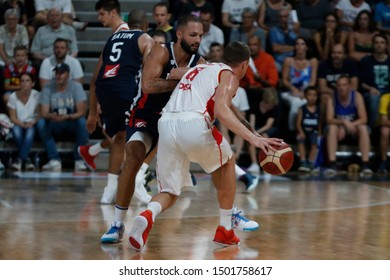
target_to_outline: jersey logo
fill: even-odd
[[[117,65],[107,65],[105,66],[103,78],[108,78],[115,77],[118,73],[118,69],[119,71],[120,64],[115,64]]]
[[[147,127],[147,122],[145,121],[140,121],[142,120],[138,121],[135,123],[135,127],[138,128]]]

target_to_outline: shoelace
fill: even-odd
[[[118,227],[115,225],[111,227],[107,233],[108,234],[112,234],[116,232],[117,231],[119,231],[120,227]]]
[[[243,212],[240,210],[241,211],[236,212],[238,213],[232,214],[232,221],[234,225],[234,227],[235,229],[238,225],[240,221],[241,221],[245,222],[249,222],[249,220],[243,216],[242,216],[239,214]],[[239,220],[239,221],[235,221],[238,220]]]

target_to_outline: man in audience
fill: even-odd
[[[275,26],[271,28],[269,34],[270,44],[272,47],[273,54],[277,66],[278,72],[281,72],[282,66],[284,61],[286,57],[290,57],[293,56],[295,44],[295,42],[298,37],[299,33],[299,29],[293,29],[289,24],[289,16],[290,10],[287,8],[283,8],[279,10],[279,16],[280,22],[279,26]]]
[[[376,124],[378,113],[379,102],[381,95],[390,92],[389,74],[390,68],[390,59],[387,53],[388,49],[388,37],[383,34],[376,34],[373,38],[373,46],[374,50],[373,54],[365,57],[361,60],[359,70],[359,78],[363,92],[363,93],[368,100],[366,100],[369,108],[368,117],[369,121],[368,123],[370,127],[374,127]]]
[[[352,140],[358,139],[359,147],[361,154],[361,166],[362,174],[368,176],[372,174],[372,171],[369,166],[369,161],[370,141],[369,132],[367,124],[367,113],[362,95],[350,87],[349,77],[345,75],[341,75],[337,80],[336,85],[336,92],[329,98],[327,98],[326,115],[327,126],[326,130],[327,147],[329,162],[329,167],[324,173],[329,176],[334,176],[337,170],[336,163],[336,154],[338,143],[339,142],[346,138]]]
[[[38,27],[47,24],[47,16],[49,9],[56,8],[62,11],[63,15],[63,20],[62,18],[63,23],[73,26],[75,29],[83,31],[87,26],[87,22],[81,22],[74,20],[75,17],[74,12],[73,5],[71,0],[62,0],[58,1],[54,0],[35,0],[35,7],[36,13],[34,19],[34,24]]]
[[[70,66],[64,63],[60,63],[54,68],[55,74],[55,80],[51,81],[45,85],[41,92],[39,104],[40,108],[40,113],[42,117],[37,124],[39,134],[48,154],[49,162],[42,167],[43,170],[59,171],[62,167],[61,161],[54,138],[54,136],[61,136],[74,135],[75,139],[75,147],[74,151],[75,167],[75,171],[86,170],[86,167],[78,154],[77,147],[81,145],[85,145],[88,141],[88,134],[86,128],[86,121],[85,117],[87,106],[86,99],[86,95],[80,83],[70,80],[69,78]]]
[[[261,39],[254,35],[248,38],[248,46],[250,50],[251,54],[251,60],[247,71],[244,77],[240,82],[240,86],[244,88],[247,93],[250,106],[252,111],[257,109],[253,106],[257,106],[261,99],[262,89],[270,87],[276,87],[279,79],[277,70],[274,58],[269,54],[265,52],[262,48]]]
[[[156,4],[153,8],[153,16],[156,26],[156,27],[150,30],[148,30],[148,34],[151,35],[156,29],[163,30],[167,35],[167,42],[175,42],[177,38],[176,36],[176,32],[174,27],[170,25],[169,20],[170,22],[171,15],[169,12],[168,6],[165,2],[161,2]]]
[[[216,42],[222,45],[224,45],[224,35],[222,30],[218,27],[213,24],[214,15],[212,11],[206,9],[202,9],[200,13],[200,17],[203,27],[204,32],[201,43],[200,44],[198,53],[206,59],[206,60],[210,58],[209,56],[210,54],[210,47],[213,42]]]
[[[79,60],[69,55],[69,42],[65,39],[61,38],[57,38],[54,42],[53,47],[54,54],[49,57],[45,58],[42,63],[40,68],[39,75],[40,87],[42,88],[51,80],[55,78],[55,74],[53,70],[56,65],[60,63],[65,63],[69,65],[70,69],[70,73],[69,78],[73,80],[82,84],[83,75],[83,71]]]
[[[77,58],[78,50],[77,41],[75,31],[73,28],[68,25],[62,23],[62,12],[54,8],[49,10],[47,16],[48,24],[43,26],[39,28],[33,39],[31,48],[31,52],[34,59],[39,66],[43,60],[47,57],[53,55],[53,44],[56,38],[61,38],[66,39],[70,44],[70,55]]]

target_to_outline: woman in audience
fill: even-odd
[[[292,9],[290,4],[284,0],[265,0],[260,4],[259,9],[258,26],[267,31],[269,31],[271,27],[279,25],[280,20],[279,19],[279,10],[283,8],[287,8],[287,6],[290,10]]]
[[[302,37],[298,37],[295,43],[295,55],[292,57],[287,57],[283,63],[282,74],[283,85],[288,89],[288,92],[283,92],[281,96],[288,103],[290,107],[288,121],[289,129],[294,132],[296,128],[296,119],[299,108],[306,103],[306,99],[304,97],[304,89],[309,86],[315,86],[317,78],[318,60],[315,58],[308,59],[308,46],[306,40]]]
[[[369,11],[363,10],[357,15],[353,31],[350,32],[348,36],[348,49],[349,57],[354,60],[358,62],[364,57],[371,54],[373,50],[372,40],[375,34],[379,33],[378,32],[375,27],[375,23],[374,22],[371,14]]]
[[[332,49],[335,44],[341,44],[345,46],[347,39],[347,32],[341,30],[339,24],[339,19],[336,13],[329,13],[325,19],[325,26],[323,30],[317,31],[314,35],[314,40],[320,59],[323,60],[329,58]]]
[[[33,89],[35,81],[34,76],[30,73],[23,73],[20,77],[20,89],[11,94],[7,105],[9,110],[10,119],[14,125],[12,131],[19,151],[17,159],[12,163],[12,168],[16,170],[21,170],[23,161],[25,164],[25,169],[30,170],[35,168],[31,160],[28,156],[34,140],[35,132],[35,125],[38,119],[37,109],[39,92]]]

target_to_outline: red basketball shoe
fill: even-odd
[[[97,170],[96,169],[96,165],[94,161],[97,155],[93,156],[89,154],[89,149],[91,146],[92,145],[88,145],[84,146],[79,146],[78,149],[79,154],[85,163],[91,171]]]
[[[134,224],[130,232],[129,242],[130,242],[131,247],[138,251],[141,251],[145,244],[148,237],[149,233],[152,228],[153,224],[152,213],[150,210],[144,210],[140,215],[135,218]]]
[[[221,226],[218,226],[214,237],[213,242],[218,245],[227,246],[231,246],[238,245],[240,244],[240,240],[239,237],[236,236],[234,231],[233,229],[229,230],[226,230],[225,227]]]

